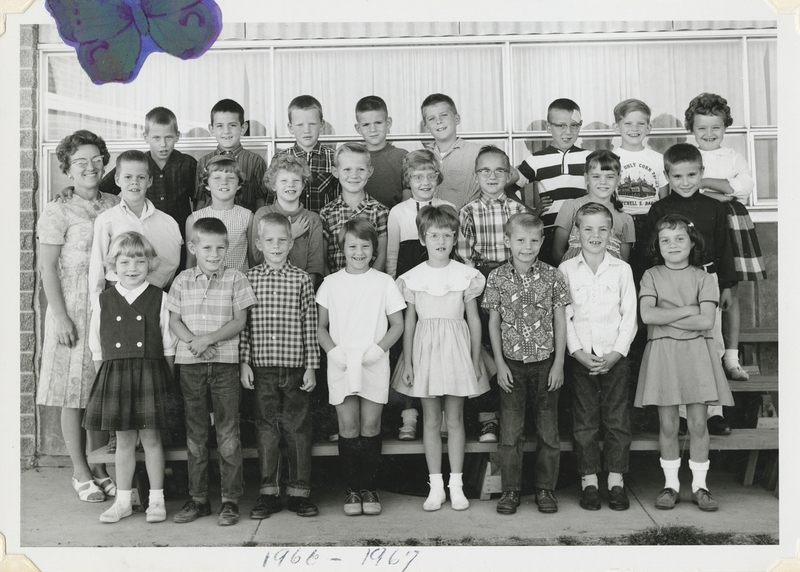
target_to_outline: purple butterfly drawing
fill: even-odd
[[[147,56],[154,52],[164,52],[182,59],[198,58],[216,41],[221,30],[222,22],[221,10],[214,0],[46,0],[46,7],[57,23],[58,32],[65,43],[75,48],[80,64],[95,84],[114,82],[127,83],[136,78]]]

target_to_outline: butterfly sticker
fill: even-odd
[[[75,48],[80,64],[95,84],[114,82],[126,83],[135,79],[147,56],[154,52],[164,52],[182,59],[198,58],[217,40],[222,24],[221,10],[214,0],[46,0],[46,8],[56,21],[59,34],[65,43]]]

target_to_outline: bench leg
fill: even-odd
[[[764,488],[769,491],[776,489],[778,482],[778,455],[777,451],[771,451],[770,454],[765,471]]]
[[[745,486],[749,486],[753,484],[757,461],[758,460],[759,452],[758,450],[750,450],[749,456],[743,483]]]

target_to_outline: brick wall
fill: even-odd
[[[20,437],[21,459],[27,463],[34,462],[37,447],[36,436],[36,409],[34,401],[35,384],[36,340],[34,305],[36,286],[34,246],[34,238],[36,214],[36,194],[38,189],[37,160],[37,56],[38,26],[21,26],[20,33],[20,195]]]

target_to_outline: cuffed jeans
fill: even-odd
[[[278,470],[280,459],[279,445],[282,432],[288,445],[289,475],[286,491],[289,496],[308,497],[310,493],[312,436],[309,393],[300,389],[303,383],[304,368],[271,367],[254,367],[256,437],[262,478],[260,489],[261,495],[279,495]]]
[[[189,481],[189,493],[194,498],[208,498],[208,440],[210,421],[208,406],[208,395],[210,391],[217,439],[221,479],[222,498],[237,499],[243,494],[242,455],[241,450],[238,413],[240,388],[238,363],[205,363],[201,364],[180,364],[180,381],[184,399]]]
[[[534,414],[537,436],[537,458],[535,470],[535,486],[540,489],[554,490],[558,478],[560,458],[560,444],[557,420],[558,401],[560,390],[548,391],[548,377],[553,361],[552,357],[542,361],[527,363],[506,359],[506,363],[510,370],[514,380],[511,393],[507,393],[500,388],[500,441],[498,447],[501,471],[502,491],[521,491],[525,417],[527,392],[530,392],[533,400]]]
[[[624,473],[628,471],[631,440],[630,411],[628,400],[628,383],[629,361],[624,355],[608,373],[591,376],[588,369],[572,357],[569,361],[574,387],[573,413],[575,449],[577,456],[579,470],[582,476],[599,473],[601,469],[601,455],[599,443],[601,422],[604,429],[604,467],[608,472]]]

